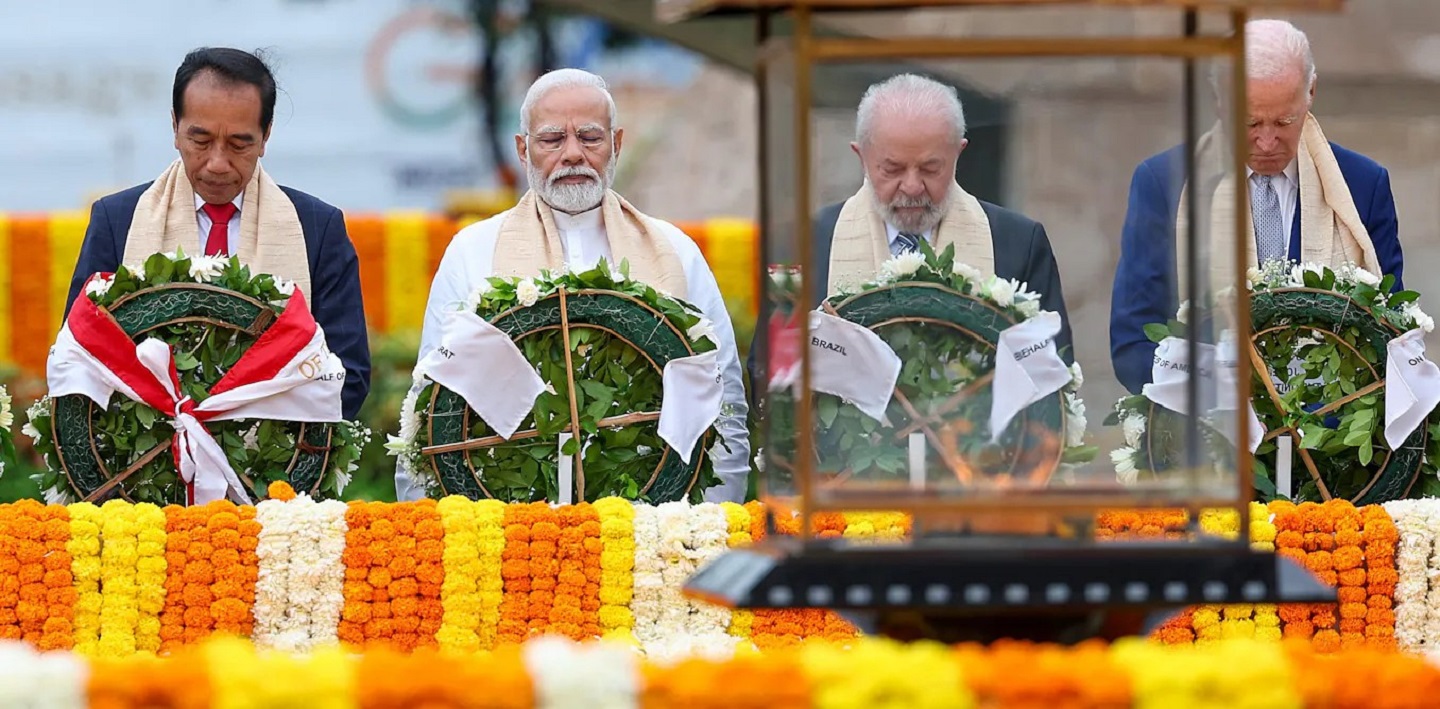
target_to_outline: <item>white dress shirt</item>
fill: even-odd
[[[240,216],[243,203],[243,192],[230,202],[237,208],[228,223],[227,246],[226,254],[233,255],[238,253],[241,228]],[[207,202],[197,194],[195,198],[197,220],[199,229],[199,248],[191,255],[205,255],[210,231],[213,221],[203,208]]]
[[[707,502],[743,502],[750,468],[750,449],[746,422],[748,409],[732,323],[714,276],[695,242],[676,226],[650,217],[649,228],[668,237],[685,271],[688,293],[675,295],[696,306],[713,325],[723,377],[723,409],[716,426],[730,451],[718,445],[712,448],[714,468],[721,483],[705,492]],[[476,285],[493,274],[493,259],[498,231],[508,211],[462,229],[450,242],[433,279],[425,315],[418,361],[440,344],[443,313],[459,308]],[[599,208],[575,216],[556,211],[554,215],[571,272],[591,269],[602,257],[611,262],[612,257]],[[421,499],[425,493],[402,466],[397,466],[396,483],[397,496],[401,501]]]
[[[1292,160],[1282,173],[1272,177],[1271,184],[1277,195],[1281,212],[1285,251],[1288,255],[1291,241],[1298,200],[1299,185],[1298,180],[1298,164],[1296,160]],[[1254,171],[1247,167],[1247,182],[1255,175]]]

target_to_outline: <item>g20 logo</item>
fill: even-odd
[[[403,125],[424,129],[443,128],[463,115],[471,102],[472,85],[480,39],[469,20],[461,15],[434,7],[418,7],[403,12],[382,26],[370,44],[365,57],[365,78],[368,87],[386,114]]]

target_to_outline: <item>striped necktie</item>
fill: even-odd
[[[918,251],[919,243],[923,237],[917,234],[905,232],[900,232],[890,246],[891,248],[892,256],[897,256],[912,252]]]

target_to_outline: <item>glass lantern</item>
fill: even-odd
[[[884,633],[898,614],[924,614],[928,626],[980,627],[996,615],[1072,613],[1035,637],[1050,640],[1092,625],[1096,614],[1224,602],[1327,601],[1334,594],[1287,560],[1248,549],[1253,450],[1261,435],[1249,406],[1252,362],[1234,344],[1248,342],[1246,136],[1243,26],[1250,8],[1334,9],[1339,2],[1201,0],[1140,2],[922,2],[658,0],[658,16],[669,20],[736,12],[757,17],[761,211],[761,308],[750,376],[760,422],[761,491],[772,531],[794,528],[753,550],[735,550],[694,576],[686,591],[736,608],[829,607]],[[954,88],[964,110],[963,141],[940,119],[888,105],[889,123],[860,126],[857,108],[869,87],[901,74],[918,74]],[[907,513],[912,529],[906,540],[878,544],[828,534],[826,519],[874,511]],[[1184,510],[1187,527],[1117,543],[1100,522],[1115,511]],[[1238,535],[1212,538],[1197,528],[1202,510],[1221,510],[1237,519]]]

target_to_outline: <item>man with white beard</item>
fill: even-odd
[[[1063,325],[1054,342],[1066,362],[1073,362],[1072,340],[1058,269],[1043,225],[1020,214],[976,199],[955,183],[956,163],[967,144],[963,109],[955,88],[917,75],[900,74],[868,88],[857,109],[856,140],[850,145],[859,158],[866,179],[859,191],[845,202],[824,207],[814,218],[814,283],[823,285],[830,296],[875,278],[886,259],[917,250],[922,239],[938,253],[953,244],[957,260],[986,276],[994,275],[1027,284],[1028,289],[1041,294],[1040,308],[1059,313]]]
[[[488,276],[535,277],[542,271],[583,271],[594,267],[601,258],[615,267],[628,260],[631,277],[697,306],[712,325],[722,370],[724,406],[717,427],[727,447],[715,447],[714,468],[722,483],[705,492],[708,501],[743,501],[749,469],[747,406],[732,325],[715,278],[695,242],[674,225],[641,213],[610,189],[623,140],[614,102],[602,77],[577,69],[562,69],[546,73],[529,88],[522,105],[520,133],[515,136],[517,154],[526,169],[530,189],[512,209],[462,229],[450,242],[432,283],[424,321],[419,357],[420,361],[440,344],[445,313],[462,308],[473,292]],[[396,489],[400,500],[423,498],[424,492],[403,467],[397,470]]]

